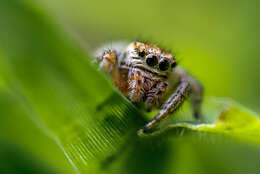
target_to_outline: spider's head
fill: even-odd
[[[176,61],[173,55],[170,53],[157,47],[157,46],[141,42],[132,42],[127,49],[127,57],[126,64],[129,66],[138,68],[144,70],[157,75],[166,76],[176,67]]]

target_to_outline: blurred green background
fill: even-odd
[[[259,173],[260,169],[259,123],[250,117],[255,114],[248,111],[241,113],[239,109],[229,115],[238,116],[236,128],[230,126],[218,129],[221,132],[204,132],[182,128],[172,129],[170,136],[142,139],[136,137],[136,132],[145,122],[129,103],[122,99],[114,90],[108,80],[89,63],[89,56],[82,51],[77,42],[89,53],[101,44],[118,40],[134,40],[140,38],[151,40],[165,46],[174,52],[181,65],[201,81],[205,88],[207,96],[229,97],[259,113],[260,112],[258,92],[260,88],[259,75],[259,33],[260,1],[175,1],[135,0],[127,1],[117,0],[113,1],[55,0],[24,0],[18,1],[0,0],[0,154],[0,173],[74,173],[79,170],[83,173],[164,173],[176,173],[180,174],[195,173],[199,174],[218,173]],[[205,108],[217,114],[206,101]],[[76,41],[67,36],[69,32]]]
[[[259,19],[260,15],[260,1],[254,0],[242,1],[244,0],[219,0],[215,1],[193,0],[133,0],[129,1],[115,0],[77,0],[73,1],[63,0],[40,0],[55,14],[61,18],[63,22],[69,25],[71,30],[75,32],[81,39],[87,43],[89,48],[94,48],[102,43],[125,39],[134,40],[137,38],[143,38],[160,43],[173,51],[180,60],[180,64],[187,69],[204,84],[206,91],[206,95],[230,97],[260,113],[259,103],[260,79],[259,81],[260,70],[259,66],[260,60],[259,56],[260,52],[259,46],[260,42],[260,23]]]

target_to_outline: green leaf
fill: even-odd
[[[91,58],[77,42],[69,37],[53,19],[30,1],[17,1],[1,0],[0,5],[0,61],[1,72],[0,81],[0,86],[10,94],[21,108],[19,112],[29,116],[43,131],[56,141],[57,145],[61,148],[75,170],[82,173],[219,173],[219,170],[223,173],[242,173],[250,165],[249,174],[260,168],[253,162],[248,162],[247,154],[259,162],[259,136],[257,132],[259,125],[259,120],[255,115],[242,107],[224,100],[220,102],[208,100],[204,102],[205,124],[180,123],[180,121],[194,121],[185,106],[183,111],[161,124],[158,132],[148,136],[137,136],[137,130],[146,123],[143,115],[138,112],[131,103],[121,96],[106,77],[91,62]],[[228,158],[229,168],[224,168],[226,160]],[[234,141],[229,136],[246,144]],[[243,160],[238,162],[238,154]],[[250,152],[248,148],[246,143],[250,144]],[[210,141],[214,141],[213,145],[209,145]],[[214,160],[209,159],[213,154]],[[1,108],[5,107],[2,102]]]
[[[130,103],[119,95],[108,80],[90,63],[89,56],[76,44],[74,40],[68,38],[64,32],[57,26],[39,9],[30,3],[23,1],[9,1],[5,0],[0,2],[0,36],[1,40],[0,42],[1,54],[3,58],[1,62],[1,69],[8,84],[16,96],[23,104],[25,108],[39,125],[52,137],[56,140],[74,166],[81,171],[89,171],[96,170],[100,161],[104,160],[116,152],[125,142],[128,137],[132,135],[143,120]]]
[[[0,87],[0,113],[1,117],[0,126],[0,173],[29,173],[30,171],[33,173],[74,173],[73,169],[67,160],[62,151],[53,140],[47,136],[44,132],[39,129],[39,125],[35,124],[32,117],[29,117],[29,114],[25,110],[22,103],[13,96],[10,91],[3,87]]]
[[[204,101],[203,108],[205,116],[203,121],[206,123],[200,123],[196,124],[193,119],[191,113],[189,113],[187,108],[185,108],[186,112],[179,113],[172,118],[166,120],[159,126],[160,130],[149,134],[150,135],[142,134],[139,136],[160,136],[167,131],[176,129],[181,128],[201,133],[205,132],[208,133],[216,133],[234,138],[238,140],[243,141],[254,144],[260,145],[260,139],[257,137],[260,137],[260,120],[257,114],[242,106],[229,99],[212,98],[208,98]],[[182,122],[184,118],[187,121]],[[183,117],[185,114],[185,118]]]
[[[0,144],[0,160],[1,164],[0,165],[0,169],[1,173],[16,174],[24,173],[25,174],[33,174],[37,173],[42,174],[53,173],[57,173],[57,171],[42,163],[38,160],[34,158],[34,156],[27,152],[26,153],[20,150],[17,149],[19,149],[16,145],[6,143],[1,141]]]

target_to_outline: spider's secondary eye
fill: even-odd
[[[144,57],[145,55],[145,51],[141,50],[143,51],[141,51],[138,53],[140,57]]]
[[[161,60],[159,63],[159,69],[162,71],[166,71],[169,67],[169,62],[166,60]]]
[[[177,65],[176,61],[175,63],[174,61],[171,65],[171,68],[175,68]]]
[[[158,61],[156,56],[151,54],[150,54],[146,57],[146,61],[147,65],[152,66],[154,66],[158,64]]]

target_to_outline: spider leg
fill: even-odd
[[[204,90],[202,85],[194,78],[192,76],[182,69],[176,69],[176,72],[175,70],[174,75],[181,79],[185,79],[190,84],[191,88],[191,103],[193,111],[193,114],[196,119],[201,119],[201,105],[202,103]]]
[[[119,66],[117,54],[115,50],[105,50],[102,54],[97,57],[97,61],[99,62],[100,69],[101,68],[109,74],[114,82],[115,85],[118,86],[119,86],[120,82],[120,79]]]
[[[196,119],[201,119],[202,115],[201,114],[201,106],[203,98],[203,88],[197,81],[191,84],[192,90],[192,95],[191,99],[192,101],[191,100],[192,104],[191,102],[193,109],[193,114]]]
[[[147,92],[146,97],[145,103],[146,111],[150,112],[153,107],[158,108],[160,108],[161,104],[161,99],[163,96],[163,95],[166,91],[168,87],[168,83],[163,82],[165,81],[161,81],[156,83],[155,84],[156,87],[153,88]],[[148,84],[150,83],[146,83],[146,85]]]
[[[135,103],[139,103],[141,101],[144,94],[143,87],[144,83],[143,76],[141,71],[134,68],[131,68],[129,72],[128,78],[129,88],[129,98],[131,102]]]
[[[147,124],[146,124],[142,130],[143,134],[147,132],[156,125],[178,109],[189,95],[191,91],[191,85],[186,81],[181,81],[175,92],[173,93],[162,107],[162,109],[157,116],[153,117],[155,118]]]

